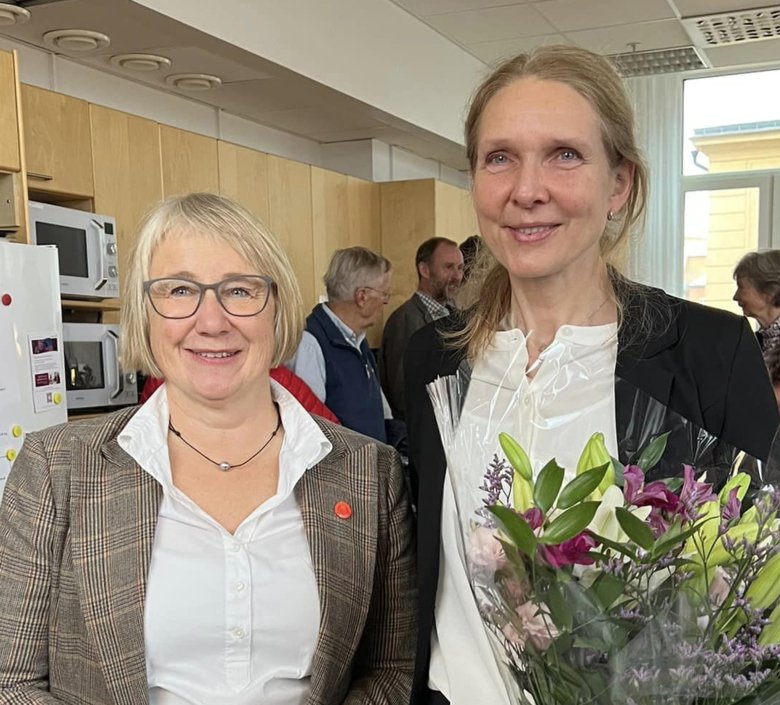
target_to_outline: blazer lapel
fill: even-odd
[[[72,481],[72,538],[74,570],[80,585],[83,613],[87,628],[97,648],[106,682],[116,705],[142,705],[148,702],[144,640],[144,603],[146,582],[162,488],[127,455],[114,439],[104,446],[101,453],[79,441],[74,441],[74,473]]]
[[[346,453],[342,442],[328,430],[323,429],[334,447],[333,451],[318,464],[306,471],[295,488],[310,548],[319,594],[321,615],[317,646],[312,666],[310,703],[342,702],[348,673],[363,632],[373,586],[378,516],[377,500],[376,447],[371,443]]]

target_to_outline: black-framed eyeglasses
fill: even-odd
[[[373,287],[367,286],[362,286],[358,288],[371,290],[381,295],[384,303],[388,303],[391,297],[391,293],[386,291],[381,290]]]
[[[272,278],[264,275],[237,275],[209,285],[185,278],[157,278],[143,282],[143,289],[156,313],[164,318],[181,319],[193,316],[197,312],[207,290],[212,290],[223,309],[230,315],[242,317],[251,317],[259,314],[265,309],[275,284]]]

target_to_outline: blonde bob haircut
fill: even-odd
[[[293,355],[302,335],[304,315],[301,293],[287,256],[275,237],[263,223],[242,206],[224,197],[209,193],[193,193],[188,195],[168,198],[157,204],[141,222],[124,280],[121,316],[122,332],[122,364],[124,368],[160,378],[164,376],[153,356],[149,336],[149,315],[157,315],[145,300],[143,284],[149,277],[150,264],[156,248],[170,236],[199,235],[228,246],[244,257],[256,273],[270,276],[274,282],[272,293],[274,304],[274,353],[271,366],[276,367]]]
[[[500,64],[478,87],[472,99],[465,125],[466,152],[472,176],[477,168],[480,122],[487,105],[500,90],[523,78],[531,78],[562,83],[572,88],[589,102],[600,124],[603,143],[611,166],[631,164],[633,172],[632,190],[624,207],[607,221],[600,242],[601,256],[612,272],[621,269],[633,227],[639,229],[642,224],[648,191],[648,170],[636,138],[634,111],[621,78],[607,59],[589,51],[571,46],[553,45],[518,55]],[[511,292],[508,272],[495,260],[488,247],[482,247],[468,282],[459,298],[463,305],[473,307],[472,315],[465,330],[453,337],[454,344],[468,347],[470,357],[475,357],[483,350],[509,309]],[[620,300],[615,298],[620,312]],[[616,278],[612,276],[613,288]]]

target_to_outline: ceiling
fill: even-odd
[[[102,32],[110,36],[111,44],[86,56],[62,51],[57,52],[90,66],[206,103],[256,122],[323,143],[375,138],[459,169],[464,167],[462,146],[290,70],[128,0],[17,0],[18,4],[29,9],[32,15],[29,23],[0,27],[0,35],[51,51],[42,38],[47,31],[77,26]],[[391,0],[485,64],[541,44],[562,43],[577,45],[605,54],[659,49],[692,45],[682,19],[698,15],[751,9],[762,2],[757,0]],[[159,53],[171,59],[175,72],[216,74],[222,78],[222,86],[195,95],[169,86],[164,79],[172,70],[147,73],[132,72],[112,65],[109,57],[126,52]],[[746,68],[780,62],[780,37],[767,40],[704,48],[703,54],[712,69]]]

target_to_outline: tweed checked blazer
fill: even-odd
[[[8,479],[0,511],[0,703],[143,705],[148,703],[143,625],[146,582],[162,489],[119,445],[116,437],[137,409],[133,408],[98,418],[58,426],[29,435]],[[311,675],[310,705],[400,704],[409,701],[416,629],[411,517],[398,456],[391,448],[317,418],[333,449],[325,459],[305,472],[295,489],[309,543],[319,593],[321,620]],[[348,520],[335,516],[334,505],[343,499],[354,511]]]

